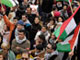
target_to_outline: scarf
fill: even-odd
[[[55,51],[51,53],[46,53],[45,56],[45,60],[47,60],[54,55],[58,55],[58,51]]]
[[[16,42],[20,44],[27,40],[25,36],[24,39],[20,40],[18,36],[16,36]]]
[[[17,28],[15,30],[15,37],[18,36],[18,32],[19,32]],[[22,30],[25,30],[23,27]]]
[[[15,32],[15,37],[18,36],[18,29],[16,27]]]

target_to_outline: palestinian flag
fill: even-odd
[[[53,33],[57,38],[59,35],[61,26],[57,28]],[[67,36],[68,35],[64,35],[66,34],[65,31],[64,31],[59,38],[59,40],[60,38],[63,42]],[[71,35],[73,33],[72,31]]]
[[[79,24],[80,21],[80,7],[77,8],[77,9],[70,18],[65,21],[60,28],[60,31],[57,39],[59,39],[60,37],[64,39],[67,38],[68,35],[72,33],[78,24]],[[64,34],[63,37],[61,37],[63,33]],[[58,32],[58,31],[57,31]],[[64,37],[64,38],[63,38]]]
[[[72,0],[55,0],[57,1],[61,1],[72,2]]]
[[[74,36],[73,34],[66,38],[66,40],[57,44],[57,50],[61,52],[70,52],[72,49],[74,51],[75,46],[77,46],[78,39],[79,41],[80,39],[79,40],[80,34],[80,25],[78,25],[75,30],[74,32]]]
[[[72,2],[72,0],[68,0],[71,2]]]
[[[1,0],[1,3],[9,7],[13,7],[17,5],[18,4],[19,4],[17,0]]]

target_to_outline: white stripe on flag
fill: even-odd
[[[71,35],[64,40],[64,42],[61,42],[62,45],[70,43],[68,41],[72,39],[73,35],[74,34]]]
[[[16,0],[13,0],[18,4],[20,3]]]
[[[16,6],[15,2],[12,0],[8,0],[13,4],[11,5]]]
[[[67,34],[67,35],[71,33],[76,27],[77,26],[73,17],[72,19],[69,23],[65,29],[65,30]]]

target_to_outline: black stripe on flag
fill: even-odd
[[[80,7],[74,16],[74,19],[77,25],[79,24],[80,20]]]

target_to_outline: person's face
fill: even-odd
[[[13,20],[13,24],[15,24],[16,25],[18,21],[19,20],[15,19]]]
[[[3,55],[0,55],[0,60],[3,60]]]
[[[31,8],[27,8],[27,13],[30,14],[31,12]]]
[[[52,34],[51,37],[53,39],[56,37]]]
[[[17,24],[17,29],[20,30],[25,27],[21,26],[23,25]]]
[[[4,47],[3,49],[2,47],[4,55],[8,54],[8,49],[7,49]]]
[[[9,19],[12,18],[12,14],[10,12],[8,16]]]
[[[63,9],[66,10],[67,8],[67,6],[64,6]]]
[[[27,19],[25,15],[23,15],[22,18],[22,19],[24,23]]]
[[[24,35],[25,36],[23,32],[19,32],[18,35],[20,40],[24,39]]]
[[[59,22],[62,22],[63,20],[60,16],[58,19]]]
[[[54,22],[53,19],[52,21],[51,19],[50,24],[52,24],[53,26]]]
[[[77,8],[78,7],[74,7],[73,10],[75,12]]]
[[[7,25],[4,25],[4,31],[8,30]]]
[[[37,39],[40,44],[44,41],[42,40],[38,37],[38,39]]]
[[[46,48],[47,53],[51,53],[52,51],[52,47],[49,43]]]
[[[46,28],[44,27],[42,27],[41,31],[44,32],[46,32]]]
[[[39,23],[39,19],[37,18],[35,18],[35,23],[38,24]]]
[[[25,3],[27,3],[27,0],[24,0]]]
[[[28,60],[28,53],[23,53],[22,56],[22,60]]]

